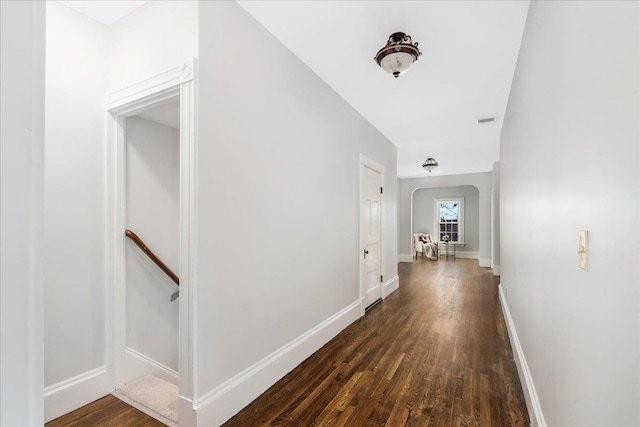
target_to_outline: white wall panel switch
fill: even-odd
[[[578,254],[579,266],[582,270],[587,270],[587,258],[588,236],[588,230],[579,230]]]

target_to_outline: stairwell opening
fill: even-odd
[[[121,376],[114,395],[168,425],[178,425],[179,343],[179,300],[180,232],[180,96],[164,100],[126,118],[124,122],[124,220],[125,226],[124,261],[125,265],[124,282],[124,318],[124,350],[122,355]]]

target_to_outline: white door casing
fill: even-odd
[[[195,366],[195,313],[194,304],[197,285],[195,273],[196,265],[196,223],[195,212],[197,143],[195,131],[196,103],[196,58],[189,58],[182,65],[107,96],[107,150],[106,281],[107,345],[106,363],[112,390],[122,385],[123,373],[123,359],[125,352],[125,253],[124,248],[125,208],[124,151],[126,118],[157,104],[179,97],[180,102],[180,264],[178,276],[180,277],[179,320],[179,416],[182,424],[187,425],[195,424],[192,399],[198,389],[193,373]]]
[[[381,298],[382,294],[382,240],[383,194],[384,170],[382,166],[371,160],[361,156],[360,173],[360,183],[361,187],[360,196],[360,270],[361,274],[360,281],[360,296],[362,301],[362,313],[369,306]]]

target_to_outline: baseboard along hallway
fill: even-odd
[[[466,426],[492,425],[507,426],[529,426],[529,419],[498,297],[498,280],[490,269],[478,267],[476,260],[468,259],[430,261],[425,259],[399,264],[400,288],[352,324],[226,423],[224,427],[272,426],[277,425],[302,426],[320,425],[325,426],[405,425]],[[130,425],[125,422],[137,410],[109,399],[105,408],[93,407],[93,414],[110,412],[110,419],[123,422],[118,426],[157,425],[143,414]],[[78,425],[75,421],[94,426],[91,408],[98,401],[47,424],[48,427]]]
[[[400,288],[346,329],[226,423],[225,427],[288,425],[297,426],[321,425],[326,426],[402,425],[471,426],[483,425],[522,426],[530,424],[498,297],[499,278],[495,278],[491,270],[480,268],[476,260],[466,259],[433,262],[426,259],[419,259],[412,263],[399,263]]]

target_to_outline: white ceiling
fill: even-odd
[[[77,0],[73,1],[62,1],[60,2],[106,25],[110,25],[138,8],[148,1],[119,0],[117,1],[112,0],[108,1],[90,0]]]
[[[428,157],[435,157],[441,165],[431,175],[444,175],[488,171],[499,157],[499,137],[529,4],[529,0],[476,1],[256,1],[240,0],[240,4],[339,94],[398,147],[398,177],[426,176],[421,164]],[[390,34],[399,31],[405,32],[418,42],[423,54],[407,73],[396,79],[379,68],[373,59]],[[146,1],[62,1],[68,5],[108,26],[142,5]],[[494,123],[478,125],[475,120],[486,117],[497,117]],[[164,112],[161,121],[172,115]]]
[[[137,114],[138,117],[152,121],[177,129],[179,129],[180,121],[180,101],[172,101],[172,102],[160,105]]]
[[[428,157],[435,157],[441,164],[431,175],[446,175],[490,170],[499,156],[499,137],[527,12],[530,1],[238,1],[241,5],[338,93],[398,147],[398,176],[403,177],[426,176],[421,164]],[[390,34],[399,31],[405,32],[418,42],[423,54],[407,73],[396,79],[379,68],[373,59]],[[494,123],[478,125],[475,120],[490,116],[497,117]]]

